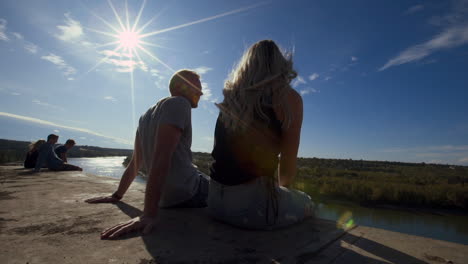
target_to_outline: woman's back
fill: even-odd
[[[265,176],[272,177],[278,166],[278,156],[280,152],[281,134],[281,122],[277,119],[274,111],[271,106],[263,106],[263,112],[268,116],[268,121],[264,121],[256,114],[251,124],[245,124],[245,129],[241,129],[233,131],[227,129],[223,122],[221,115],[218,118],[215,130],[215,144],[212,153],[214,160],[211,169],[211,178],[222,184],[229,185],[236,185],[248,182],[259,177]]]

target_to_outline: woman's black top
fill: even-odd
[[[24,167],[27,168],[35,168],[36,163],[39,153],[38,149],[33,151],[28,151],[26,155],[26,158],[24,162]]]
[[[264,111],[269,118],[268,122],[256,117],[254,122],[248,126],[246,130],[234,132],[226,129],[221,118],[221,113],[218,117],[215,130],[214,147],[212,154],[214,161],[211,166],[210,171],[211,179],[225,185],[237,185],[245,183],[262,176],[273,176],[278,166],[278,155],[280,154],[281,132],[281,123],[276,117],[276,115],[272,107],[265,107]]]

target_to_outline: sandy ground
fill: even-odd
[[[144,185],[137,183],[133,184],[122,201],[115,204],[88,204],[82,201],[88,198],[111,193],[115,190],[118,182],[114,179],[77,172],[43,172],[35,174],[15,166],[2,166],[0,170],[0,263],[135,263],[139,264],[152,263],[451,263],[468,263],[468,246],[359,226],[345,232],[335,222],[318,219],[312,219],[298,225],[275,231],[252,231],[235,228],[215,221],[209,217],[204,209],[183,209],[161,210],[159,225],[148,235],[133,234],[118,240],[100,240],[99,234],[105,228],[139,215],[143,207]]]

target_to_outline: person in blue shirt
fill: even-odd
[[[72,139],[68,139],[64,145],[60,145],[55,148],[55,152],[60,159],[65,162],[69,162],[67,160],[67,151],[69,150],[76,144],[74,140]]]
[[[34,172],[39,172],[41,167],[45,165],[49,170],[60,171],[70,171],[74,170],[78,171],[82,171],[82,168],[74,165],[68,164],[58,157],[54,150],[54,145],[58,140],[59,136],[54,134],[50,134],[47,138],[47,142],[42,145],[39,150],[39,153],[35,168],[34,167]]]

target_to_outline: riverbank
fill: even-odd
[[[115,179],[95,176],[80,172],[50,172],[46,170],[34,175],[27,170],[10,166],[0,166],[0,240],[4,241],[0,249],[0,258],[7,263],[195,263],[359,263],[367,262],[380,263],[387,261],[395,263],[440,263],[440,259],[460,263],[468,263],[468,246],[373,228],[360,226],[345,230],[338,227],[336,222],[319,219],[312,219],[298,225],[272,232],[241,230],[215,221],[207,215],[205,209],[190,209],[162,210],[158,225],[152,234],[144,236],[137,234],[113,241],[99,239],[99,233],[105,228],[140,214],[143,208],[144,184],[134,183],[122,201],[116,204],[89,205],[83,202],[86,198],[108,194],[115,190],[118,183]]]

